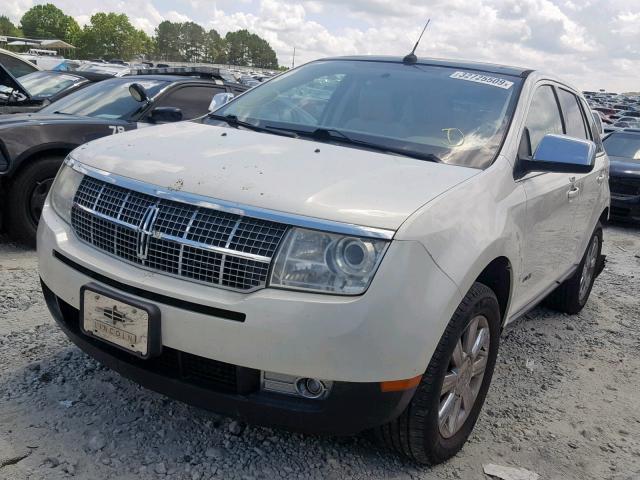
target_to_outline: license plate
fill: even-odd
[[[131,299],[119,298],[118,294],[112,294],[101,287],[88,285],[83,288],[81,292],[82,305],[81,312],[81,325],[83,333],[98,339],[143,358],[148,358],[157,352],[160,346],[159,333],[159,309],[151,305]]]

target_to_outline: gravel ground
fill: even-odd
[[[542,479],[640,479],[640,297],[640,228],[608,227],[604,233],[608,266],[597,281],[588,305],[580,315],[573,317],[538,308],[509,327],[503,337],[497,368],[485,407],[470,441],[454,460],[432,469],[419,467],[382,450],[363,437],[329,438],[291,434],[283,431],[249,426],[181,404],[146,390],[104,368],[73,346],[52,322],[40,295],[35,254],[0,237],[0,478],[13,480],[70,478],[95,479],[241,479],[302,478],[485,479],[481,465],[491,463],[525,468],[540,474]]]

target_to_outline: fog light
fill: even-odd
[[[317,379],[309,378],[300,378],[296,383],[296,388],[299,394],[304,397],[314,399],[322,397],[326,393],[326,388],[323,382]]]
[[[311,399],[323,399],[328,395],[332,386],[332,382],[313,378],[301,377],[270,372],[262,372],[262,390],[267,391]]]

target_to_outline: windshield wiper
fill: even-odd
[[[298,134],[294,132],[286,130],[282,130],[274,127],[264,126],[264,127],[240,120],[234,115],[227,115],[209,114],[208,117],[217,120],[223,121],[229,125],[236,128],[240,127],[263,133],[268,133],[293,138],[297,138]]]
[[[282,127],[268,127],[275,130],[288,131],[296,134],[299,136],[306,136],[321,141],[332,141],[361,147],[385,153],[399,155],[417,159],[429,161],[442,164],[442,160],[437,156],[431,153],[427,153],[403,149],[361,140],[354,139],[345,133],[337,129],[320,127],[310,131],[299,130]]]

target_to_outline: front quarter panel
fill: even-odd
[[[523,245],[525,228],[524,224],[526,204],[524,189],[513,180],[511,163],[504,157],[500,156],[493,165],[478,175],[448,191],[413,214],[398,231],[396,238],[420,241],[440,268],[459,288],[461,295],[465,295],[485,268],[496,258],[507,257],[511,267],[511,280],[510,291],[514,292],[515,282],[520,281]]]

